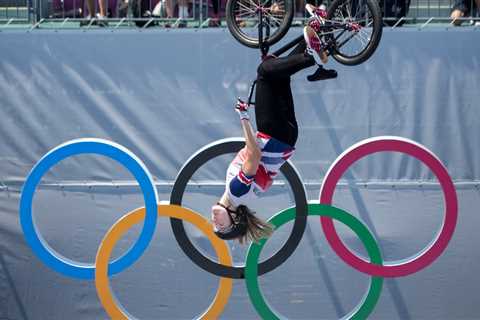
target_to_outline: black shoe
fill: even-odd
[[[335,70],[325,69],[324,70],[323,66],[318,66],[318,69],[312,74],[308,76],[307,77],[308,81],[314,82],[312,81],[314,81],[330,79],[335,78],[337,77],[337,73]]]

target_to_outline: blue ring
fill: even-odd
[[[119,145],[106,140],[98,139],[76,139],[65,143],[48,152],[34,167],[27,178],[21,194],[20,203],[20,222],[27,242],[38,257],[47,265],[56,271],[70,277],[81,279],[94,279],[95,266],[72,261],[55,252],[38,234],[33,221],[32,212],[32,201],[35,190],[43,175],[53,166],[62,160],[74,155],[90,153],[102,155],[117,161],[130,171],[138,182],[143,193],[146,210],[146,215],[142,231],[136,243],[121,257],[109,264],[109,275],[117,274],[133,264],[143,253],[151,241],[155,230],[157,218],[157,207],[158,199],[157,192],[150,174],[143,162],[127,149]]]

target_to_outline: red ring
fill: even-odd
[[[343,243],[336,232],[332,219],[327,217],[320,218],[323,230],[329,243],[342,260],[354,268],[362,272],[373,276],[392,277],[398,277],[412,274],[426,267],[442,254],[451,239],[456,226],[458,207],[456,191],[450,176],[441,161],[427,148],[409,139],[391,136],[381,136],[364,140],[352,146],[340,155],[328,170],[320,191],[320,203],[331,205],[335,188],[340,178],[353,163],[365,156],[382,151],[394,151],[410,155],[423,162],[436,175],[445,196],[445,218],[440,232],[434,242],[420,254],[402,263],[394,265],[375,265],[360,258],[350,251]]]

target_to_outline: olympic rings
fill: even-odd
[[[445,168],[437,157],[426,148],[408,139],[386,136],[364,140],[346,150],[332,165],[326,175],[320,191],[320,204],[307,204],[305,189],[298,173],[288,160],[281,169],[293,189],[296,207],[284,210],[269,220],[277,228],[294,219],[292,233],[286,243],[275,255],[260,264],[258,259],[266,240],[249,247],[245,267],[233,267],[227,245],[214,234],[209,222],[199,214],[180,206],[186,185],[197,169],[207,161],[220,155],[237,151],[244,146],[244,139],[235,138],[216,141],[196,152],[182,167],[174,184],[169,205],[158,204],[157,193],[151,177],[143,162],[127,149],[117,144],[102,139],[79,139],[66,142],[47,153],[33,168],[26,180],[20,199],[20,222],[27,242],[42,261],[56,271],[71,277],[85,279],[95,279],[98,296],[107,313],[114,319],[129,319],[129,315],[116,301],[109,287],[109,276],[120,272],[135,262],[145,250],[152,238],[156,225],[157,215],[169,216],[174,234],[182,249],[190,259],[206,271],[222,277],[214,302],[200,317],[204,319],[219,318],[231,294],[233,278],[246,278],[249,296],[257,311],[263,318],[279,318],[268,306],[261,293],[258,284],[258,276],[270,271],[282,264],[298,246],[306,226],[308,214],[319,216],[327,239],[335,252],[347,263],[358,270],[372,276],[370,288],[361,303],[345,317],[353,319],[364,319],[371,313],[379,298],[384,277],[405,276],[426,267],[444,251],[450,240],[456,226],[458,204],[454,185]],[[353,216],[343,210],[330,206],[337,183],[349,166],[362,157],[379,151],[394,151],[411,155],[426,164],[439,179],[445,198],[445,219],[441,230],[433,243],[419,255],[403,264],[393,265],[384,265],[376,242],[365,226]],[[60,161],[74,155],[86,153],[98,154],[112,158],[126,167],[138,181],[144,195],[145,207],[133,211],[123,217],[112,227],[103,240],[98,250],[95,266],[72,262],[56,252],[37,234],[32,215],[32,201],[35,190],[45,172]],[[370,257],[371,262],[362,260],[347,249],[336,233],[332,219],[339,220],[351,228],[360,238]],[[204,256],[193,246],[185,232],[182,220],[186,220],[197,226],[211,241],[219,259],[219,264]],[[115,244],[131,226],[143,220],[144,224],[139,239],[125,255],[109,264],[109,258]]]
[[[283,173],[290,184],[293,192],[297,209],[297,214],[291,234],[282,248],[266,261],[260,263],[259,268],[259,274],[264,274],[274,269],[283,263],[294,251],[297,247],[302,237],[306,227],[307,215],[307,204],[305,188],[298,173],[291,162],[287,161],[281,168],[281,172]],[[199,150],[189,158],[180,171],[175,181],[171,195],[170,203],[173,204],[181,205],[183,194],[188,182],[198,168],[211,159],[224,154],[238,152],[245,144],[244,139],[236,138],[229,138],[216,141]],[[197,248],[193,245],[187,235],[181,220],[172,218],[171,223],[175,238],[186,255],[201,268],[213,274],[220,276],[234,278],[244,278],[244,267],[225,266],[212,261],[199,252]]]
[[[308,216],[314,216],[328,217],[338,220],[351,228],[360,239],[366,248],[372,262],[382,266],[382,260],[380,250],[374,238],[368,230],[357,218],[342,210],[332,206],[317,204],[308,204]],[[248,291],[250,299],[255,308],[262,319],[281,319],[267,304],[260,290],[258,282],[258,259],[261,251],[266,243],[267,239],[262,239],[258,244],[252,243],[248,249],[246,262],[245,277]],[[368,293],[364,296],[363,301],[346,316],[343,318],[350,319],[367,319],[374,308],[379,299],[383,284],[383,278],[379,277],[372,277]],[[295,219],[295,206],[284,210],[272,217],[269,221],[277,229],[286,223]]]
[[[157,193],[150,174],[148,170],[141,160],[130,151],[121,145],[102,139],[87,138],[72,140],[58,146],[50,151],[40,159],[29,174],[27,178],[21,194],[19,212],[21,226],[26,240],[36,255],[47,265],[56,271],[70,277],[82,279],[94,279],[94,266],[72,261],[63,256],[50,247],[42,237],[38,235],[33,221],[32,210],[32,201],[35,190],[42,177],[49,169],[62,160],[74,155],[90,153],[109,157],[117,161],[128,169],[137,180],[143,193],[147,213],[142,231],[135,245],[124,255],[111,263],[109,269],[110,275],[119,273],[132,264],[139,258],[147,247],[153,236],[155,229],[157,216],[156,212],[158,199]]]
[[[145,208],[139,208],[127,214],[115,223],[103,239],[98,251],[96,259],[95,283],[98,296],[104,308],[109,316],[113,319],[132,319],[133,317],[124,310],[113,296],[110,288],[108,274],[108,263],[112,250],[119,239],[134,225],[142,221],[145,217]],[[215,235],[209,222],[202,216],[186,208],[174,205],[164,205],[160,204],[158,207],[158,216],[167,216],[188,221],[200,229],[208,238],[211,242],[222,264],[228,266],[232,266],[232,260],[227,245],[219,238]],[[233,285],[233,279],[222,277],[214,301],[209,307],[199,318],[202,319],[215,319],[220,316],[230,297]]]
[[[353,254],[342,242],[335,230],[332,219],[328,217],[320,217],[325,236],[335,252],[349,265],[360,271],[371,275],[387,277],[394,277],[405,276],[417,272],[432,263],[446,248],[452,236],[456,226],[458,205],[455,187],[446,169],[441,162],[433,153],[423,146],[411,140],[403,138],[390,136],[382,136],[364,140],[352,146],[341,154],[330,167],[324,179],[320,193],[320,204],[331,204],[336,185],[343,174],[354,162],[367,155],[383,151],[394,151],[404,153],[414,157],[426,164],[433,172],[439,181],[445,197],[445,216],[442,228],[430,246],[417,255],[403,263],[395,265],[378,265],[367,262]]]

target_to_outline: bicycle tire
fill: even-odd
[[[245,0],[228,0],[226,6],[226,22],[229,30],[233,37],[242,44],[251,48],[259,48],[258,30],[259,16],[257,12],[251,12],[251,18],[249,19],[241,20],[237,19],[237,14],[240,6],[257,5],[255,2],[263,2],[259,0],[249,0],[247,5]],[[280,40],[288,31],[291,25],[293,17],[293,0],[273,0],[275,4],[281,2],[284,8],[284,12],[278,20],[280,20],[277,27],[270,36],[266,37],[263,41],[264,44],[271,46]],[[254,25],[254,27],[242,26],[243,22],[248,22]],[[248,34],[247,30],[250,30],[252,34]],[[266,13],[269,9],[264,8]]]
[[[360,31],[354,32],[352,36],[342,44],[336,39],[334,40],[335,44],[332,49],[332,57],[338,62],[345,65],[357,65],[363,63],[373,55],[379,44],[382,34],[383,29],[382,20],[382,16],[380,8],[376,0],[334,0],[328,9],[327,16],[327,20],[335,21],[339,11],[342,6],[347,6],[352,3],[357,2],[355,10],[361,11],[361,7],[365,3],[372,16],[372,32],[365,47],[358,53],[354,55],[348,55],[340,50],[348,42],[357,36],[360,37]],[[328,37],[334,37],[331,33]],[[342,14],[343,21],[345,19]],[[358,41],[363,43],[364,43],[360,40]],[[350,17],[352,21],[354,20]]]

